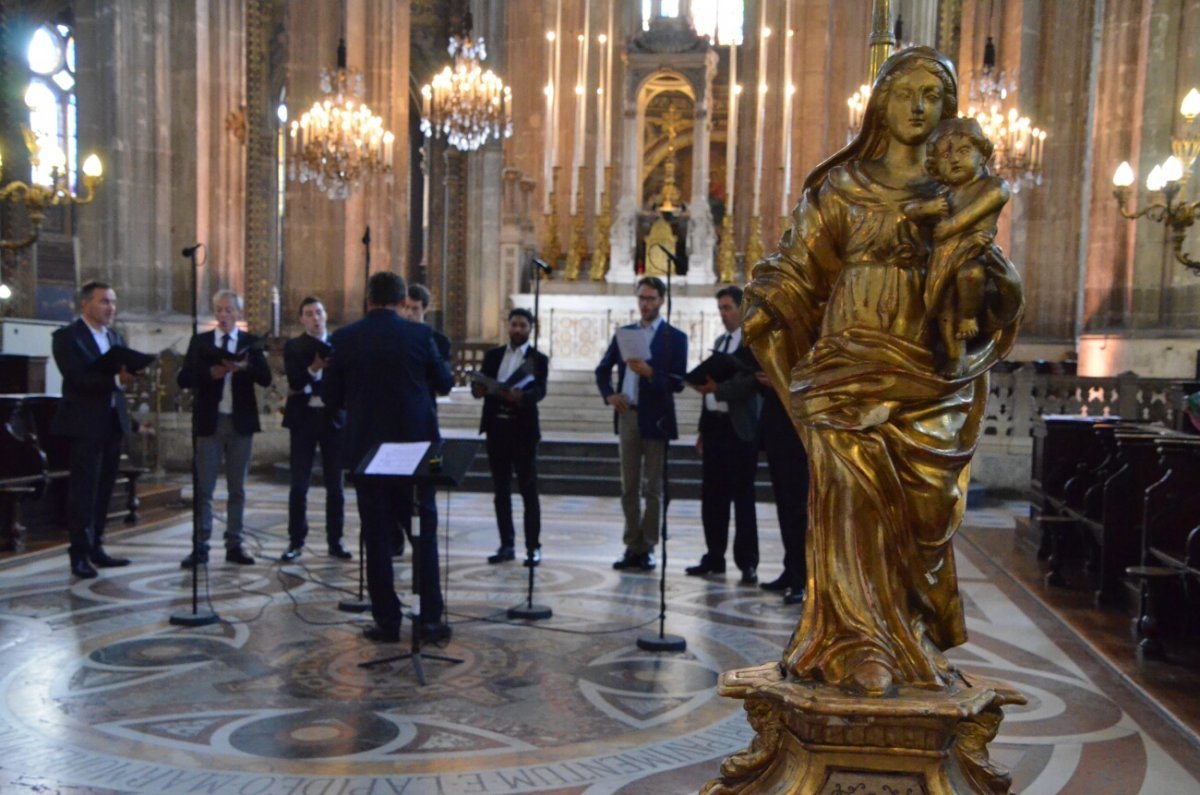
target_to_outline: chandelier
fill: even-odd
[[[996,71],[996,52],[992,37],[988,36],[984,49],[983,68],[970,82],[969,91],[970,104],[965,115],[978,121],[984,134],[996,147],[991,163],[993,171],[1008,181],[1013,193],[1019,192],[1023,185],[1036,186],[1042,184],[1042,177],[1045,131],[1034,126],[1029,118],[1021,114],[1015,102],[1005,111],[1005,105],[1010,94],[1016,90],[1015,81],[1002,70]]]
[[[30,128],[22,126],[22,130],[35,177],[42,172],[42,166],[49,169],[48,175],[33,179],[28,183],[21,181],[11,181],[0,188],[0,204],[8,202],[25,206],[32,231],[23,239],[0,240],[0,250],[19,250],[37,243],[46,210],[51,207],[71,204],[84,205],[93,202],[95,186],[102,180],[103,166],[96,153],[90,154],[82,165],[84,191],[81,195],[74,193],[69,182],[69,172],[66,155],[56,143],[40,143]],[[0,301],[10,297],[11,292],[7,286],[0,282]],[[0,159],[0,179],[3,179],[3,163]]]
[[[1146,177],[1146,186],[1152,197],[1149,204],[1134,212],[1126,211],[1126,204],[1131,197],[1135,176],[1129,162],[1122,162],[1113,176],[1114,194],[1123,218],[1134,219],[1145,216],[1171,229],[1173,252],[1176,260],[1195,273],[1200,274],[1200,260],[1192,260],[1183,249],[1184,241],[1200,210],[1200,202],[1177,201],[1180,193],[1186,184],[1195,161],[1200,153],[1200,130],[1195,122],[1200,113],[1200,91],[1193,87],[1185,96],[1180,106],[1180,114],[1185,119],[1182,135],[1172,135],[1172,154],[1161,164],[1155,165]]]
[[[392,172],[394,135],[361,99],[365,95],[363,74],[359,71],[347,69],[345,40],[339,40],[336,70],[321,70],[320,87],[326,98],[313,104],[290,128],[291,152],[288,169],[289,179],[303,183],[312,182],[331,199],[344,200],[361,187],[365,178],[373,174],[389,176]]]
[[[490,69],[484,71],[481,62],[487,58],[484,37],[470,38],[471,18],[468,12],[462,36],[451,36],[448,51],[454,59],[453,68],[448,65],[420,90],[423,98],[421,128],[424,136],[437,138],[445,135],[449,144],[462,151],[472,151],[486,144],[493,136],[498,140],[511,136],[511,89]]]

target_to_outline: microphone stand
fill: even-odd
[[[662,469],[662,509],[661,526],[662,556],[659,588],[660,594],[659,630],[657,635],[642,635],[637,638],[636,643],[639,649],[655,652],[679,652],[687,649],[686,638],[665,633],[666,603],[666,580],[668,564],[668,517],[670,501],[668,470],[670,439],[664,439],[664,449]],[[660,244],[656,244],[666,253],[669,260],[667,271],[667,310],[665,347],[666,384],[668,391],[673,389],[671,367],[671,341],[673,333],[670,323],[672,301],[671,282],[671,275],[677,263],[677,257]],[[673,401],[673,393],[669,391],[668,396]]]
[[[527,599],[525,605],[510,607],[506,613],[509,619],[540,620],[551,618],[553,614],[551,607],[540,605],[536,605],[532,602],[535,583],[535,567],[530,560],[528,576]],[[534,314],[534,338],[533,349],[537,350],[539,329],[538,316],[540,300],[540,284],[542,273],[542,268],[536,258],[531,262],[534,272],[535,293]]]
[[[366,599],[364,593],[365,571],[365,544],[363,535],[360,530],[358,549],[359,570],[358,575],[358,594],[357,599],[340,600],[338,604],[338,610],[343,612],[360,613],[369,611],[371,607],[370,601]],[[365,249],[364,289],[363,309],[364,317],[368,310],[370,267],[371,252],[370,247],[371,240],[369,224],[367,225],[361,241]],[[339,461],[338,466],[342,466]]]
[[[199,523],[199,482],[196,455],[197,434],[194,416],[191,432],[192,451],[191,474],[193,498],[192,519],[192,565],[191,613],[173,613],[168,620],[171,625],[187,627],[197,627],[210,625],[219,621],[217,614],[211,610],[199,611],[198,586],[199,568],[203,564],[207,577],[207,562],[201,563]],[[182,255],[190,258],[192,267],[192,340],[198,332],[198,271],[197,252],[201,244],[197,244],[183,249]]]

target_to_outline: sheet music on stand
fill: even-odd
[[[429,441],[405,443],[382,442],[361,469],[361,475],[378,476],[413,476],[431,446]]]

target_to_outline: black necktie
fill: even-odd
[[[732,340],[732,335],[727,333],[725,335],[722,343],[721,352],[728,353],[729,346]]]
[[[227,351],[229,348],[230,335],[227,333],[222,336],[221,349]]]

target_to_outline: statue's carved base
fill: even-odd
[[[995,736],[1002,718],[1001,705],[1026,703],[1020,693],[989,681],[961,682],[938,692],[901,687],[896,694],[885,697],[860,696],[825,684],[788,680],[778,662],[726,672],[719,679],[720,695],[744,700],[749,721],[757,734],[747,749],[729,757],[721,764],[721,777],[706,784],[702,795],[742,793],[786,793],[790,795],[848,795],[852,793],[895,793],[899,795],[942,795],[950,793],[1008,793],[1010,778],[1006,771],[988,760],[987,745]]]

